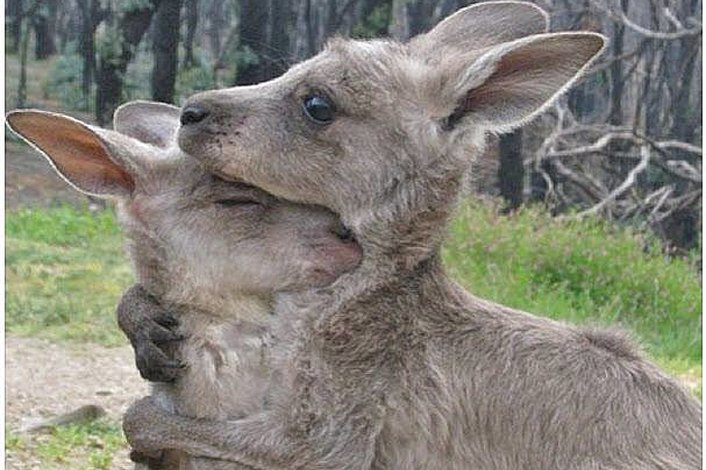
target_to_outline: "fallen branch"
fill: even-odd
[[[625,26],[635,32],[650,39],[665,40],[677,40],[686,37],[700,35],[702,31],[702,24],[693,18],[688,18],[688,22],[694,26],[685,28],[682,23],[676,19],[670,10],[665,7],[664,11],[665,15],[676,28],[674,32],[666,32],[649,29],[639,25],[630,20],[621,8],[613,9],[596,0],[592,0],[592,4],[607,13],[609,17],[615,21],[619,21]]]
[[[591,144],[573,148],[548,152],[539,158],[546,159],[550,159],[567,157],[593,153],[599,153],[605,149],[608,145],[617,140],[630,141],[638,145],[647,144],[656,149],[664,151],[671,149],[675,149],[695,154],[702,157],[702,149],[695,145],[685,142],[674,140],[660,141],[656,141],[629,131],[623,131],[621,132],[609,132],[603,135],[597,140]],[[553,137],[557,138],[562,135],[558,134]]]
[[[600,211],[617,198],[624,193],[636,183],[638,175],[647,168],[651,155],[650,149],[647,145],[641,146],[641,160],[629,173],[624,181],[606,197],[597,204],[590,208],[577,214],[578,218],[594,214]]]

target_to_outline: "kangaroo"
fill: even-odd
[[[331,212],[321,208],[280,201],[258,189],[242,183],[226,182],[206,172],[197,161],[185,155],[176,147],[175,134],[179,124],[179,108],[158,103],[136,102],[121,106],[115,114],[115,132],[92,127],[66,116],[39,111],[15,111],[6,117],[12,129],[42,152],[60,175],[81,192],[116,200],[120,224],[129,241],[128,248],[140,287],[129,292],[127,296],[152,296],[159,299],[181,324],[171,339],[185,338],[173,344],[187,366],[177,375],[172,368],[167,374],[174,382],[154,384],[152,393],[168,411],[193,417],[219,419],[244,417],[262,409],[269,375],[269,324],[272,318],[271,297],[275,291],[306,289],[327,284],[360,262],[360,248],[341,233],[341,224]],[[192,459],[180,452],[167,453],[161,461],[146,459],[152,467],[213,469],[218,468],[247,468],[238,464]]]
[[[275,296],[277,342],[272,355],[277,377],[271,382],[267,407],[245,418],[221,422],[191,419],[169,413],[148,397],[137,402],[125,415],[123,425],[130,444],[146,453],[178,448],[194,455],[234,460],[261,469],[491,469],[495,470],[696,469],[701,465],[701,406],[685,389],[644,358],[632,343],[619,333],[581,328],[539,317],[475,297],[447,278],[440,260],[440,244],[474,156],[483,150],[486,133],[509,131],[532,119],[578,79],[604,49],[604,37],[590,32],[546,33],[547,17],[542,10],[526,2],[501,1],[479,4],[460,10],[429,31],[404,44],[386,40],[362,41],[335,39],[320,54],[291,68],[281,77],[258,85],[197,93],[184,104],[178,138],[180,147],[222,177],[244,181],[282,199],[323,206],[337,214],[363,249],[361,264],[326,287]]]

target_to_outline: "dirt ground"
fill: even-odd
[[[147,384],[141,379],[134,365],[132,351],[129,346],[118,348],[106,348],[94,345],[70,344],[54,344],[46,340],[8,336],[6,342],[6,428],[15,431],[29,418],[58,416],[86,405],[97,405],[105,409],[109,417],[117,421],[130,403],[148,394]],[[33,462],[31,457],[22,453],[10,452],[6,455],[6,469],[29,469],[38,468],[38,462]],[[123,451],[114,458],[111,468],[120,469],[134,468],[127,457],[127,451]]]
[[[35,150],[16,142],[6,140],[5,165],[5,198],[6,209],[11,209],[36,205],[45,207],[65,203],[76,204],[85,203],[86,198],[73,189],[55,173],[46,160]]]

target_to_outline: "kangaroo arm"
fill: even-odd
[[[123,294],[117,309],[117,315],[118,325],[130,341],[134,349],[137,368],[144,379],[155,382],[172,382],[177,379],[183,370],[183,366],[176,355],[176,344],[184,338],[178,332],[178,321],[166,310],[140,285],[134,285]]]
[[[148,455],[156,455],[165,449],[177,449],[196,456],[235,462],[263,470],[323,469],[340,470],[362,470],[371,468],[376,434],[366,427],[355,426],[355,430],[330,429],[317,435],[315,451],[307,437],[285,427],[283,417],[279,417],[273,412],[264,412],[254,416],[235,421],[214,421],[184,417],[170,414],[157,405],[149,396],[138,401],[129,408],[124,417],[123,426],[126,437],[133,448]]]

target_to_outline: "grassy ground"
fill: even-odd
[[[475,294],[530,312],[578,323],[622,325],[640,337],[648,353],[665,368],[689,384],[696,395],[701,396],[701,283],[695,267],[687,260],[666,258],[652,243],[635,234],[594,221],[559,222],[538,210],[525,210],[513,216],[499,216],[492,205],[473,203],[465,204],[453,224],[444,252],[446,265],[454,277]],[[133,280],[121,246],[122,240],[111,211],[94,214],[68,206],[48,209],[24,209],[8,212],[6,223],[6,307],[7,331],[18,334],[109,345],[125,343],[114,321],[114,309],[120,294]],[[8,432],[5,445],[9,450],[31,445],[31,454],[42,463],[41,468],[60,468],[69,460],[74,468],[110,468],[110,455],[125,444],[116,422],[104,421],[57,430],[35,441]]]
[[[8,333],[49,338],[58,341],[97,343],[108,345],[126,344],[114,320],[115,306],[121,292],[130,284],[132,277],[121,248],[121,240],[112,214],[108,212],[95,217],[84,210],[78,211],[66,207],[39,211],[21,209],[6,215],[6,325]],[[22,458],[21,462],[5,461],[7,468],[76,469],[116,469],[115,452],[127,446],[117,419],[104,418],[93,423],[61,427],[49,433],[20,435],[7,428],[5,441],[6,451]],[[55,190],[66,185],[47,184],[47,180],[33,168],[8,168],[8,152],[27,152],[25,146],[18,146],[6,127],[5,134],[11,141],[6,153],[6,168],[10,186],[17,185],[13,201],[46,200],[46,191],[59,198],[66,197]],[[54,70],[57,58],[42,61],[29,60],[27,71],[27,106],[67,113],[91,122],[91,114],[64,109],[60,99],[47,93],[47,82]],[[19,64],[17,56],[7,55],[5,63],[5,106],[8,111],[16,107]],[[27,159],[41,159],[35,151]]]
[[[119,423],[104,418],[87,424],[77,424],[58,427],[49,433],[36,435],[34,442],[30,442],[25,436],[6,430],[6,449],[17,453],[30,452],[35,460],[41,464],[41,469],[63,469],[70,468],[80,470],[98,469],[103,470],[115,468],[112,464],[115,452],[126,445]]]
[[[56,208],[38,210],[24,209],[9,213],[6,218],[6,328],[9,333],[49,338],[56,341],[93,342],[110,346],[126,343],[115,322],[115,307],[120,294],[132,281],[132,276],[121,246],[122,242],[113,214],[108,211],[97,214],[65,206]],[[113,459],[116,451],[127,446],[117,419],[104,418],[94,423],[61,427],[49,433],[22,435],[6,431],[6,450],[38,463],[39,467],[33,467],[27,461],[18,468],[47,468],[107,469],[116,468]]]
[[[132,276],[122,249],[122,240],[112,213],[108,211],[97,214],[66,206],[43,210],[24,209],[9,213],[6,219],[6,327],[8,332],[49,338],[96,342],[106,345],[125,344],[114,320],[115,307],[121,293],[131,282]]]

